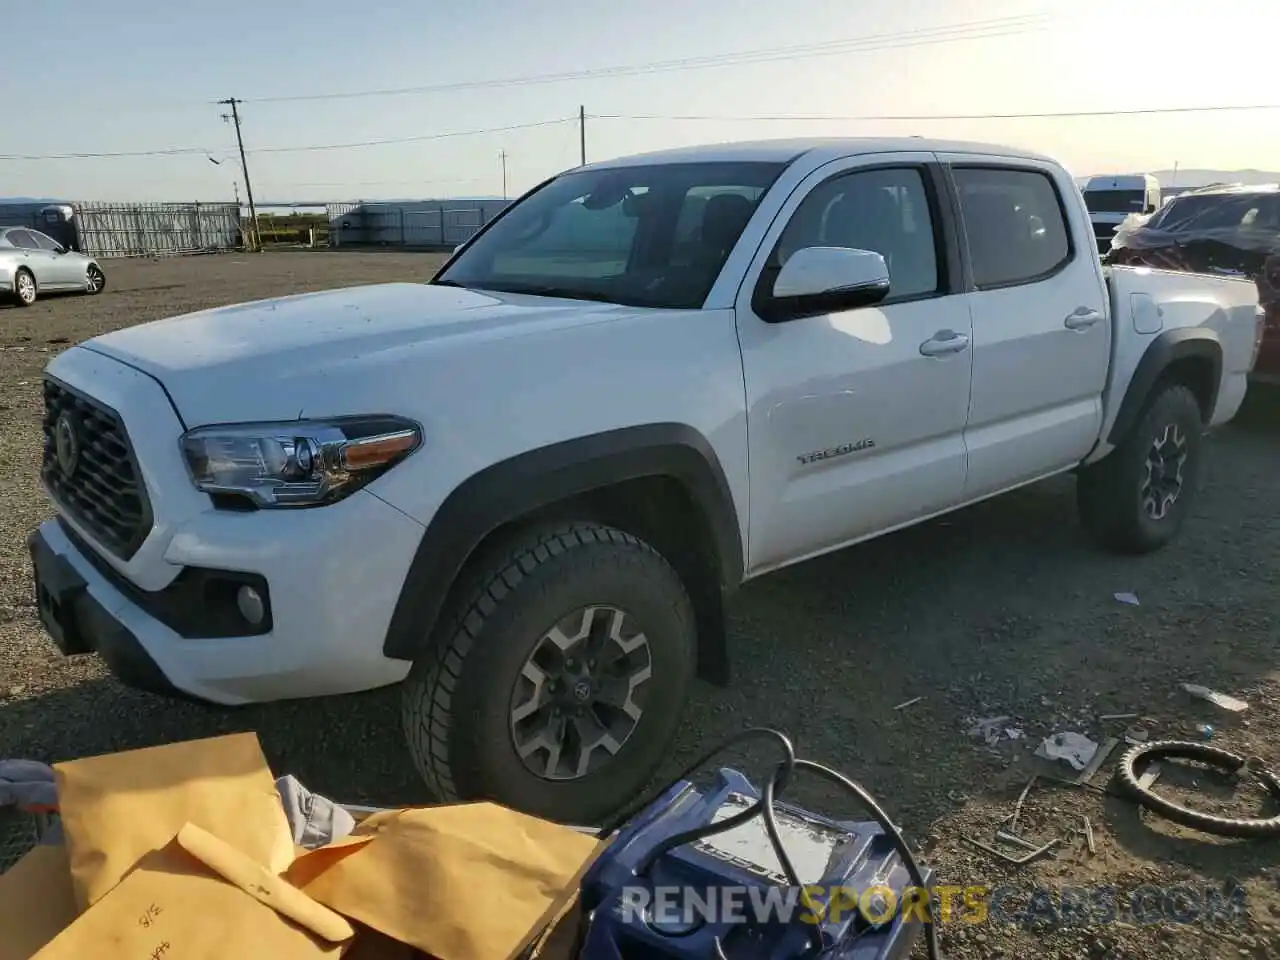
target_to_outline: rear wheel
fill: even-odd
[[[1100,545],[1117,552],[1135,554],[1151,552],[1165,545],[1178,533],[1199,488],[1204,427],[1200,405],[1191,390],[1180,384],[1169,384],[1155,390],[1136,426],[1119,446],[1099,462],[1083,469],[1078,477],[1077,500],[1084,528]]]
[[[16,271],[14,279],[14,299],[17,305],[22,307],[29,306],[35,303],[38,295],[36,281],[30,271],[24,268],[20,268]]]
[[[660,763],[676,731],[696,667],[693,607],[677,574],[655,550],[629,534],[599,524],[573,523],[521,538],[505,555],[480,571],[472,595],[436,638],[432,652],[417,663],[403,687],[403,720],[413,759],[430,787],[445,801],[485,799],[561,822],[595,823],[634,799]]]

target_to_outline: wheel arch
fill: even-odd
[[[742,536],[730,487],[715,451],[700,431],[682,423],[658,423],[612,430],[527,451],[483,469],[456,487],[430,520],[407,573],[383,645],[384,656],[412,661],[426,649],[436,624],[467,584],[466,570],[487,557],[487,547],[535,524],[570,519],[595,520],[643,538],[670,562],[685,583],[697,614],[699,676],[716,684],[728,683],[728,660],[724,621],[724,597],[741,582],[745,563]]]
[[[1165,331],[1153,339],[1137,365],[1130,380],[1115,420],[1107,436],[1107,443],[1118,446],[1137,422],[1148,400],[1159,384],[1173,382],[1186,386],[1195,394],[1205,423],[1211,422],[1222,380],[1223,350],[1216,332],[1204,327],[1191,327]]]

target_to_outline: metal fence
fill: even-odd
[[[373,245],[436,248],[447,249],[465,242],[507,205],[507,201],[482,199],[478,200],[395,202],[354,202],[330,204],[327,209],[329,224],[330,246]]]
[[[211,203],[167,204],[82,202],[73,204],[81,248],[85,253],[104,258],[138,256],[166,256],[237,249],[242,245],[240,210],[236,203]]]
[[[124,203],[82,201],[68,203],[0,204],[0,226],[31,226],[72,248],[99,258],[143,256],[165,256],[239,249],[243,244],[239,206],[234,203]]]

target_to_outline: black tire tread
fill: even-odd
[[[431,792],[446,802],[457,802],[461,799],[450,772],[449,755],[450,707],[463,667],[487,621],[502,602],[542,565],[580,547],[597,544],[645,551],[666,565],[660,554],[641,539],[614,528],[595,523],[570,522],[530,535],[481,575],[479,584],[440,630],[433,654],[419,659],[409,681],[418,683],[426,695],[402,697],[403,719],[415,764]]]
[[[1122,756],[1117,773],[1119,784],[1124,791],[1143,806],[1174,823],[1212,835],[1231,838],[1254,839],[1280,836],[1280,815],[1267,818],[1242,818],[1224,817],[1193,810],[1159,796],[1139,783],[1138,765],[1162,759],[1183,759],[1202,763],[1230,773],[1237,773],[1246,767],[1246,759],[1223,749],[1208,744],[1191,741],[1163,741],[1135,745]],[[1254,770],[1255,775],[1273,797],[1280,800],[1280,781],[1270,771]]]
[[[1164,409],[1176,406],[1200,411],[1199,401],[1189,387],[1177,382],[1167,382],[1153,390],[1135,424],[1123,441],[1103,459],[1082,469],[1077,480],[1077,503],[1083,525],[1094,540],[1107,549],[1118,553],[1134,555],[1148,553],[1162,545],[1148,539],[1136,523],[1128,502],[1118,491],[1129,491],[1139,480],[1133,475],[1135,458],[1142,452],[1134,447],[1148,443],[1149,424]],[[1193,496],[1195,491],[1191,488],[1186,494]]]

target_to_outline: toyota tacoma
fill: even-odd
[[[44,375],[43,483],[57,513],[29,537],[40,618],[63,654],[98,654],[126,685],[228,706],[400,686],[408,753],[440,799],[486,798],[553,819],[592,823],[634,797],[666,755],[694,680],[728,682],[725,599],[746,580],[1052,476],[1074,471],[1083,526],[1106,548],[1141,553],[1167,544],[1191,511],[1207,430],[1232,418],[1242,402],[1261,329],[1253,283],[1100,264],[1087,208],[1074,179],[1053,159],[1007,148],[911,138],[746,143],[674,150],[582,166],[538,184],[457,250],[430,280],[317,292],[199,312],[103,334],[56,356]]]

